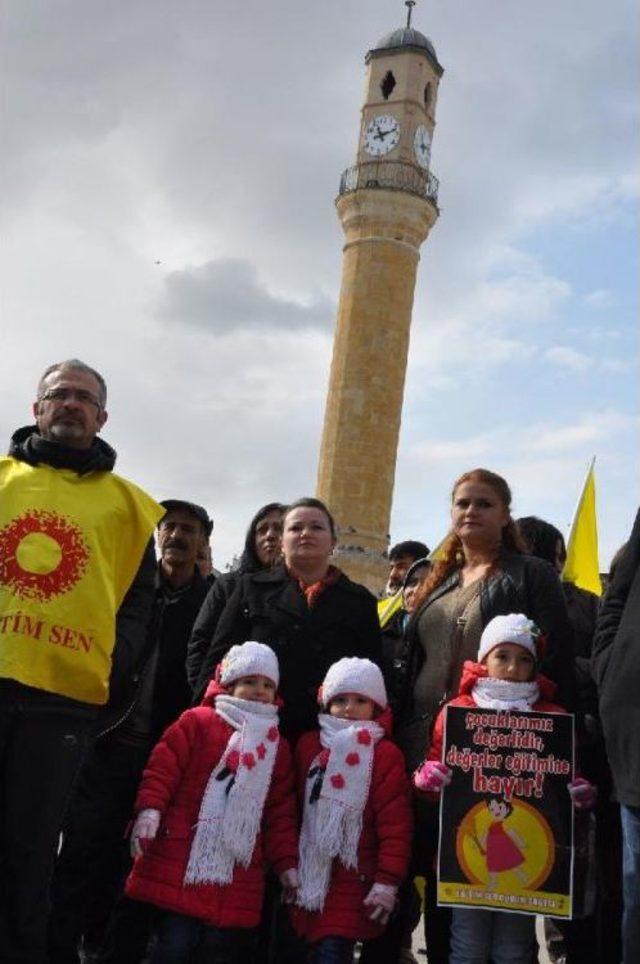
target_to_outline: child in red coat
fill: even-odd
[[[311,946],[310,961],[314,964],[352,962],[355,940],[379,937],[395,905],[397,890],[407,871],[412,833],[410,789],[401,752],[388,738],[391,722],[384,682],[379,668],[367,659],[343,658],[331,666],[321,686],[319,700],[323,710],[319,715],[320,730],[303,734],[296,747],[295,763],[299,794],[303,804],[303,820],[300,838],[299,887],[293,919],[296,930]]]
[[[126,885],[127,895],[164,909],[152,964],[173,964],[206,959],[209,964],[234,964],[247,955],[253,940],[252,930],[259,922],[263,894],[265,861],[274,866],[287,892],[297,887],[297,813],[290,749],[278,732],[278,711],[275,701],[280,672],[274,651],[262,643],[249,642],[231,648],[219,667],[201,706],[188,710],[167,730],[152,752],[144,772],[135,807],[137,814],[131,837],[134,866]]]
[[[459,695],[446,706],[477,707],[490,709],[566,713],[564,709],[551,701],[555,690],[554,684],[536,672],[537,653],[536,639],[539,634],[533,623],[520,613],[492,618],[482,633],[477,662],[465,661]],[[450,964],[493,961],[497,964],[526,964],[537,957],[535,937],[535,917],[524,914],[478,909],[454,908],[452,914]],[[524,862],[521,839],[505,823],[512,809],[510,802],[495,797],[486,802],[493,819],[485,839],[479,841],[486,851],[490,887],[495,886],[498,874],[508,869],[519,875],[520,864]],[[417,788],[436,798],[451,779],[451,769],[441,762],[446,705],[436,718],[432,742],[426,761],[415,773],[414,782]],[[575,808],[584,809],[594,806],[596,789],[584,779],[576,778],[568,786]]]

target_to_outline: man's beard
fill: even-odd
[[[71,444],[85,438],[85,428],[81,423],[68,421],[58,421],[52,423],[49,427],[47,435],[50,439],[62,443],[67,443]]]

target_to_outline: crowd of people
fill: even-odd
[[[545,920],[545,949],[555,963],[640,961],[640,664],[639,593],[640,516],[612,571],[604,601],[559,580],[566,552],[561,532],[539,518],[512,518],[510,489],[503,477],[484,469],[468,470],[452,486],[450,532],[433,560],[424,541],[406,541],[390,549],[388,581],[376,597],[340,571],[331,509],[313,497],[265,505],[252,516],[238,565],[222,574],[211,567],[212,525],[208,511],[185,496],[160,503],[114,472],[115,452],[98,434],[107,420],[107,389],[101,374],[75,358],[48,367],[37,386],[33,425],[15,431],[0,473],[0,962],[38,964],[207,962],[211,964],[350,964],[413,962],[412,933],[423,918],[428,964],[532,963],[538,955],[533,916],[438,906],[435,863],[439,833],[437,800],[452,776],[441,755],[445,705],[491,706],[576,714],[577,770],[568,782],[577,830],[596,824],[593,898],[573,920]],[[517,865],[517,846],[496,829],[502,843]],[[496,827],[507,815],[508,802],[495,801]]]

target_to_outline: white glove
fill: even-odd
[[[281,899],[283,903],[288,904],[294,903],[299,885],[299,878],[296,868],[291,868],[278,875],[282,886],[282,892]]]
[[[395,907],[398,888],[392,885],[387,885],[375,883],[370,890],[363,902],[366,908],[372,908],[368,916],[370,920],[376,921],[382,926],[386,925]]]
[[[153,809],[144,809],[138,813],[133,826],[130,837],[130,850],[132,858],[142,855],[144,849],[141,841],[150,840],[156,837],[161,821],[161,815],[160,811]]]

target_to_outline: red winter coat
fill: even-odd
[[[231,883],[224,885],[211,884],[183,885],[184,878],[202,799],[211,773],[220,760],[234,729],[213,710],[214,696],[222,690],[212,681],[201,706],[186,711],[165,733],[154,749],[145,768],[135,805],[136,813],[147,808],[159,810],[163,816],[158,836],[136,860],[126,885],[128,896],[174,912],[197,918],[210,925],[225,928],[252,928],[258,925],[262,905],[265,863],[270,864],[278,874],[297,865],[297,810],[290,749],[286,741],[280,738],[269,791],[265,803],[261,831],[258,835],[250,864],[247,868],[237,865]]]
[[[434,725],[431,744],[426,759],[441,761],[443,745],[445,716],[447,706],[462,707],[473,707],[477,705],[474,701],[471,694],[475,684],[479,679],[488,677],[487,666],[471,661],[465,661],[458,696],[446,704],[439,712]],[[536,678],[540,692],[540,700],[531,707],[532,712],[566,713],[565,709],[551,701],[556,689],[556,685],[545,677],[539,674]]]
[[[382,929],[378,923],[369,920],[363,902],[374,882],[398,886],[407,874],[413,826],[410,789],[402,753],[389,739],[383,738],[375,746],[372,776],[369,795],[363,814],[363,827],[358,849],[358,869],[348,869],[336,858],[333,862],[331,880],[322,912],[310,912],[298,907],[292,910],[294,925],[298,933],[311,943],[328,936],[337,936],[353,939],[370,939],[380,936]],[[309,767],[322,748],[318,730],[304,734],[298,741],[295,752],[296,778],[299,798],[303,803]],[[376,720],[389,732],[391,715],[387,712]]]

